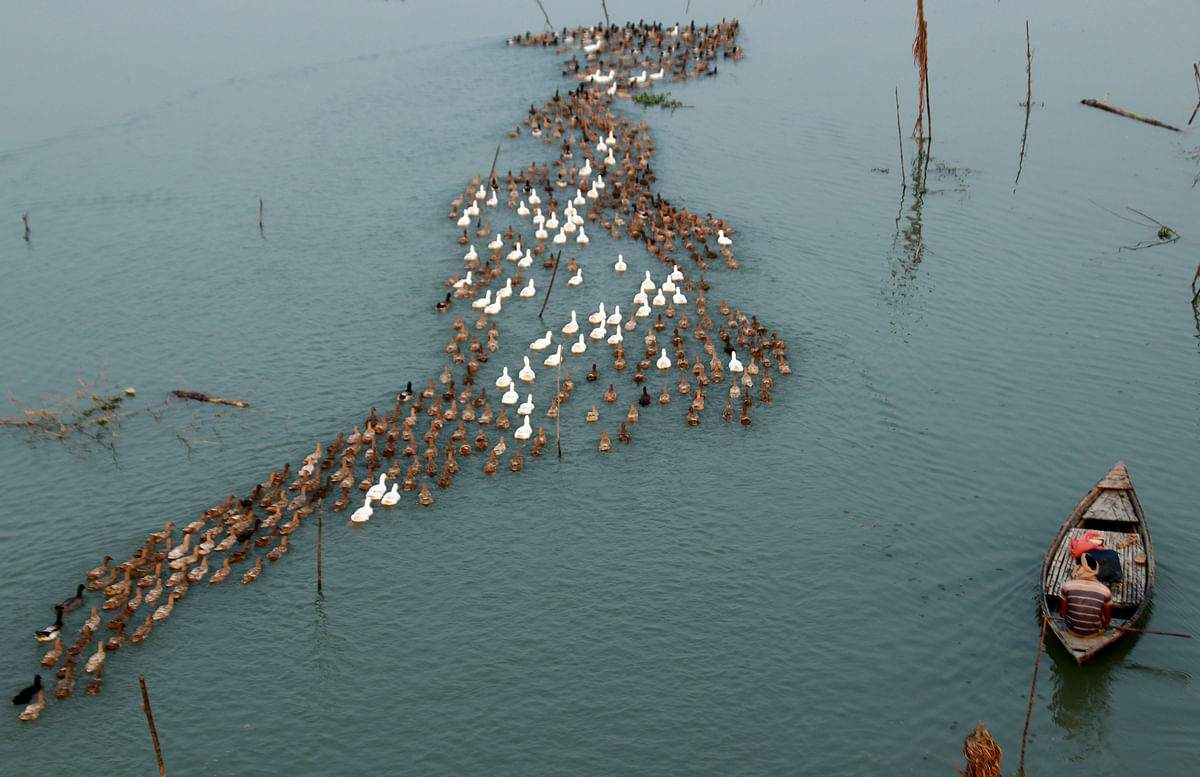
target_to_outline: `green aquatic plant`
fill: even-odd
[[[673,109],[684,107],[688,107],[682,101],[669,98],[670,92],[663,93],[647,92],[640,92],[632,98],[636,102],[644,106],[658,106]]]

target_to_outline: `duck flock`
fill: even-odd
[[[613,106],[660,81],[674,82],[716,73],[718,59],[741,59],[737,20],[703,27],[638,23],[519,35],[507,45],[547,48],[567,57],[563,74],[576,81],[572,89],[530,109],[509,139],[548,148],[555,158],[502,176],[478,174],[450,205],[459,245],[468,246],[434,314],[451,317],[444,367],[420,392],[409,382],[390,414],[371,410],[361,426],[313,449],[294,470],[290,461],[242,498],[232,495],[183,526],[172,522],[143,539],[125,560],[106,557],[56,610],[55,623],[34,632],[38,642],[51,645],[40,661],[55,697],[66,698],[86,674],[86,693],[100,692],[107,655],[145,641],[194,585],[257,581],[265,566],[287,553],[289,537],[319,508],[351,512],[351,523],[364,524],[376,514],[374,504],[391,510],[411,491],[424,507],[435,502],[429,483],[445,488],[472,455],[484,472],[519,471],[550,444],[543,419],[591,430],[599,451],[611,450],[608,421],[620,443],[634,440],[630,428],[643,412],[679,413],[686,426],[700,424],[711,401],[724,421],[750,425],[752,408],[770,402],[774,374],[790,374],[784,342],[755,317],[708,299],[711,286],[704,274],[715,263],[737,270],[732,229],[723,220],[674,205],[653,189],[652,142],[645,121],[633,122]],[[581,300],[589,277],[611,274],[604,287],[625,286],[625,293],[573,308],[569,318],[531,341],[510,334],[522,351],[519,364],[499,364],[500,326],[506,311],[523,307],[526,323],[548,293]],[[46,704],[41,675],[13,698],[23,720],[36,719]],[[631,244],[627,251],[585,262],[581,258],[600,231]],[[80,626],[68,627],[65,615],[87,611],[86,591],[105,597]],[[570,370],[591,365],[578,392]],[[633,270],[635,253],[648,266]]]

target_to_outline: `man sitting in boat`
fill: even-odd
[[[1085,552],[1080,555],[1080,563],[1072,573],[1072,579],[1064,584],[1061,591],[1060,613],[1064,619],[1070,632],[1075,636],[1088,637],[1101,635],[1111,619],[1111,593],[1108,587],[1097,579],[1100,566],[1098,562]]]

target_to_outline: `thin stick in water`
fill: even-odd
[[[539,319],[541,319],[553,286],[561,256],[562,251],[561,248],[556,256],[552,273],[552,277],[547,289],[543,304],[539,312]]]
[[[151,733],[159,770],[160,777],[165,777],[165,768],[159,740],[150,705],[144,675],[139,674],[139,679],[143,701],[143,708],[147,718],[149,727]]]
[[[30,237],[31,231],[29,221],[29,217],[30,213],[28,211],[22,215],[22,218],[24,226],[24,238],[26,242],[30,242]]]
[[[1035,666],[1029,700],[1029,704],[1022,739],[1022,744],[1019,768],[1017,773],[1019,777],[1025,777],[1024,762],[1027,736],[1035,695],[1038,671],[1041,656],[1043,652],[1044,644],[1044,640],[1048,619],[1043,614],[1043,620],[1037,658],[1035,662]]]
[[[551,22],[544,6],[540,0],[536,0],[539,6],[543,12],[545,19],[545,29],[553,29],[553,26]]]
[[[903,146],[902,133],[900,119],[900,111],[898,101],[898,85],[895,89],[896,113],[899,145],[900,159],[901,164],[900,167],[902,174],[902,187],[906,189],[907,185],[906,180],[906,174],[903,153]]]
[[[322,593],[322,546],[323,524],[322,500],[318,500],[318,548],[317,557],[318,593]]]

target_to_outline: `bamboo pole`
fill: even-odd
[[[1035,662],[1035,666],[1030,694],[1026,720],[1022,737],[1022,744],[1019,768],[1017,773],[1019,777],[1025,777],[1024,762],[1026,746],[1026,740],[1033,706],[1034,702],[1038,671],[1041,656],[1043,652],[1045,632],[1049,620],[1044,614],[1037,658]]]
[[[264,201],[260,196],[259,224],[260,230],[261,231],[263,230],[264,222]]]
[[[143,701],[143,708],[146,715],[154,746],[160,777],[165,777],[165,768],[159,740],[149,701],[144,675],[139,674],[139,679]]]
[[[1103,102],[1088,98],[1081,100],[1082,104],[1110,112],[1146,123],[1151,125],[1165,128],[1177,132],[1182,132],[1179,128],[1169,125],[1152,118],[1147,117],[1118,108],[1104,104]]]
[[[24,238],[26,242],[30,242],[30,237],[31,231],[29,221],[30,214],[27,210],[22,216],[24,227]]]
[[[323,512],[322,507],[323,503],[323,499],[318,501],[318,536],[317,569],[317,585],[319,594],[323,593],[322,568],[322,547],[323,525]]]

